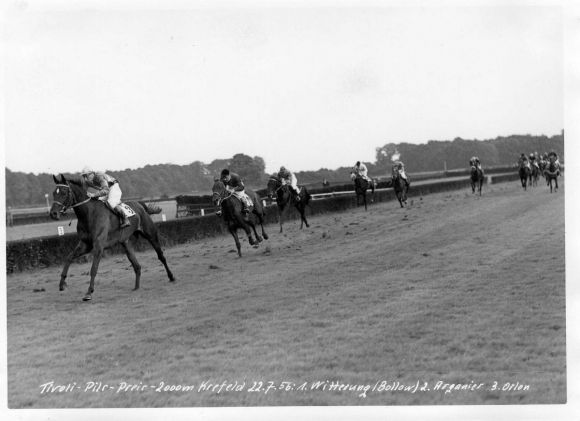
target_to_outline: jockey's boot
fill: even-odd
[[[298,202],[300,201],[300,197],[299,190],[294,190],[294,196],[296,201]]]
[[[122,228],[130,226],[131,224],[129,219],[125,213],[123,208],[119,205],[115,207],[115,209],[117,213],[122,219],[122,221],[120,227]]]

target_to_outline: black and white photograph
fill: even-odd
[[[572,420],[580,409],[580,359],[577,192],[580,97],[580,3],[575,1],[392,1],[362,0],[193,1],[9,0],[2,9],[2,133],[1,234],[6,257],[2,262],[2,413],[4,419],[250,419],[453,419]]]

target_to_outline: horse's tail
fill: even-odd
[[[143,207],[148,214],[157,214],[161,213],[162,209],[162,208],[156,205],[149,203],[147,203],[143,201],[139,201],[139,202]]]

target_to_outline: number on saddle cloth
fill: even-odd
[[[124,203],[120,203],[119,206],[121,206],[125,212],[127,216],[127,217],[131,217],[135,215],[136,214],[134,210],[128,205]]]

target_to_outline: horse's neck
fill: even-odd
[[[79,204],[88,199],[88,197],[80,185],[76,183],[70,183],[69,185],[73,194],[75,205],[79,205],[73,208],[78,221],[87,221],[90,217],[92,205],[96,205],[96,203],[92,204],[90,201],[83,204]]]

